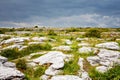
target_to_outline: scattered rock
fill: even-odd
[[[87,47],[91,46],[90,45],[89,43],[79,43],[78,46]]]
[[[87,57],[87,61],[92,65],[90,66],[97,66],[99,64],[100,58],[97,56],[89,56],[91,57]]]
[[[12,49],[17,48],[18,49],[22,48],[22,45],[15,44],[10,46],[9,46],[2,49],[3,50],[8,49]]]
[[[8,59],[2,56],[0,56],[0,62],[3,63],[7,62]]]
[[[69,40],[66,40],[65,43],[69,45],[73,43]]]
[[[28,45],[40,44],[44,43],[42,42],[29,42]]]
[[[53,47],[52,50],[56,50],[65,51],[71,51],[71,47],[69,46],[60,46],[56,47]]]
[[[33,37],[32,40],[41,42],[46,41],[49,39],[46,37]]]
[[[85,53],[87,54],[94,51],[93,50],[91,47],[81,47],[83,48],[79,48],[79,53]]]
[[[16,43],[21,43],[25,41],[29,41],[30,39],[27,37],[21,37],[17,38],[11,38],[7,40],[2,41],[1,44],[5,44]]]
[[[43,80],[47,80],[51,77],[47,75],[42,75],[40,78],[40,80],[42,79]]]
[[[73,75],[56,75],[58,76],[54,76],[49,80],[83,80],[77,76]]]
[[[101,48],[105,48],[115,50],[120,50],[119,44],[116,42],[107,42],[105,43],[101,43],[94,46]]]
[[[5,62],[3,65],[3,66],[12,68],[16,68],[16,67],[15,63],[9,62]]]
[[[24,74],[14,68],[5,67],[1,66],[0,69],[0,80],[11,80],[15,78],[18,78],[19,80],[23,80],[25,76],[24,75]]]
[[[103,66],[99,66],[95,68],[97,69],[96,70],[99,72],[103,73],[107,71],[108,71],[108,67]]]

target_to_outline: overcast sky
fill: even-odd
[[[91,26],[106,27],[120,27],[120,0],[0,0],[0,27],[31,27],[36,25],[41,26],[46,26],[63,27],[85,27]]]

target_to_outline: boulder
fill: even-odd
[[[79,43],[78,46],[87,47],[91,46],[90,45],[89,43]]]
[[[44,42],[42,41],[47,41],[49,39],[46,37],[33,37],[32,40],[35,41]]]
[[[0,69],[0,80],[12,80],[17,78],[19,80],[23,80],[25,76],[24,75],[24,74],[14,68],[12,68],[1,66]]]
[[[73,43],[69,40],[66,40],[65,43],[69,45]]]
[[[115,50],[120,50],[119,44],[116,42],[107,42],[105,43],[101,43],[94,46],[101,48],[105,48]]]
[[[91,57],[87,57],[87,61],[89,62],[91,66],[97,66],[99,64],[100,58],[97,56],[89,56]]]
[[[21,37],[17,38],[11,38],[7,40],[2,41],[1,44],[5,44],[16,43],[21,43],[25,41],[29,41],[29,38],[27,37]]]
[[[51,51],[49,52],[48,53],[44,55],[39,57],[39,58],[33,60],[33,62],[38,63],[41,65],[45,64],[46,63],[51,63],[52,64],[51,67],[55,68],[53,69],[58,69],[63,67],[64,65],[64,61],[66,57],[69,57],[67,56],[61,52],[59,51]]]
[[[65,51],[71,51],[71,47],[69,46],[57,46],[59,47],[55,47],[51,48],[54,50]]]
[[[48,75],[52,76],[57,75],[63,71],[59,70],[54,69],[51,65],[45,72],[46,75]]]
[[[46,75],[42,75],[40,78],[40,80],[49,80],[50,76]]]
[[[49,80],[82,80],[82,78],[77,77],[79,76],[71,75],[56,75],[58,76],[54,76]]]
[[[9,62],[5,62],[3,65],[3,66],[12,68],[16,68],[16,67],[15,63]]]
[[[12,49],[17,48],[18,49],[22,48],[22,45],[15,44],[10,46],[9,46],[2,49],[3,50],[8,49]]]
[[[2,56],[0,56],[0,62],[3,63],[7,62],[8,59]]]
[[[79,50],[79,53],[86,53],[87,54],[94,51],[93,50],[91,47],[81,47],[83,48],[79,48],[78,52]]]
[[[96,70],[99,72],[103,73],[107,71],[108,71],[108,67],[104,66],[99,66],[95,68],[97,69]]]
[[[115,58],[120,58],[120,52],[116,51],[108,50],[104,49],[100,49],[100,52],[98,54],[99,57],[103,59],[111,59],[109,58],[113,59],[111,58],[117,59]]]

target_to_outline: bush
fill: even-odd
[[[17,49],[4,49],[6,50],[2,50],[0,54],[5,57],[6,57],[10,60],[18,58],[21,56]]]
[[[88,37],[95,37],[100,38],[101,35],[101,31],[100,31],[96,29],[89,29],[91,30],[87,30],[89,31],[85,33],[85,36]]]
[[[26,60],[24,59],[18,59],[17,63],[16,61],[16,66],[18,69],[23,71],[27,69],[27,67]]]
[[[46,69],[46,67],[44,66],[39,66],[34,72],[34,77],[39,77],[43,75]]]
[[[48,33],[48,35],[52,35],[56,36],[57,35],[53,30],[49,30]]]

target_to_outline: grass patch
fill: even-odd
[[[44,54],[38,54],[34,55],[30,58],[33,59],[38,58],[39,57],[43,55]]]
[[[64,74],[76,75],[77,74],[79,69],[80,69],[80,66],[76,63],[79,61],[73,60],[70,61],[65,63],[63,70]]]
[[[101,73],[97,72],[94,68],[91,72],[90,70],[90,77],[94,80],[120,80],[120,66],[116,65],[118,66],[116,66],[113,68],[104,73]]]

